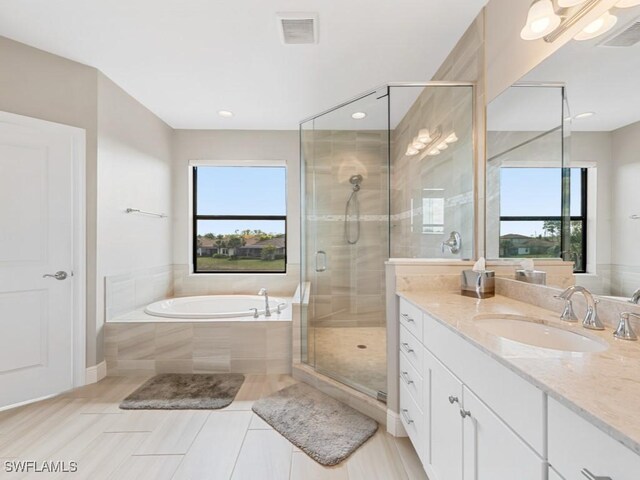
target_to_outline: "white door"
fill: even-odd
[[[72,270],[74,261],[74,153],[74,135],[68,127],[0,112],[0,408],[37,399],[64,391],[73,387],[74,281]]]
[[[464,386],[463,403],[465,412],[463,437],[464,441],[464,472],[463,476],[465,480],[542,480],[546,478],[547,464],[511,430],[476,396]]]

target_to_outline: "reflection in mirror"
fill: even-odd
[[[640,181],[640,36],[633,33],[640,20],[640,8],[615,9],[611,10],[618,18],[617,26],[605,35],[585,41],[570,41],[521,80],[528,83],[557,82],[564,84],[569,108],[558,118],[563,103],[551,87],[512,87],[492,102],[488,107],[487,159],[487,257],[492,258],[534,257],[558,257],[565,251],[565,258],[575,263],[575,282],[599,294],[629,301],[640,285],[640,198],[638,188]],[[570,122],[571,137],[567,135]]]

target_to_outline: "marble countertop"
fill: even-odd
[[[640,343],[614,339],[611,327],[603,331],[584,330],[580,322],[569,324],[558,319],[559,313],[499,295],[489,299],[479,300],[463,296],[456,292],[398,292],[398,295],[425,311],[448,328],[483,351],[629,448],[640,455]],[[474,316],[486,313],[528,316],[543,320],[551,325],[605,341],[610,347],[606,350],[594,353],[573,353],[528,346],[496,337],[479,328],[474,321]]]

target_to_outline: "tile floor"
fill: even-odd
[[[43,401],[0,414],[0,479],[51,478],[134,480],[190,480],[211,479],[292,480],[337,479],[341,480],[376,479],[386,480],[427,479],[408,439],[392,437],[381,429],[345,462],[333,468],[322,467],[295,447],[252,412],[251,408],[253,401],[296,382],[289,375],[247,375],[245,382],[234,402],[226,409],[211,411],[123,411],[118,408],[119,402],[143,382],[146,377],[109,377],[98,383]],[[78,462],[78,472],[73,474],[52,474],[34,473],[27,475],[5,472],[5,460],[60,460]]]

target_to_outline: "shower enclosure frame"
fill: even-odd
[[[303,136],[305,124],[374,94],[378,95],[377,100],[387,96],[386,165],[388,170],[389,186],[387,194],[388,239],[387,244],[387,258],[391,260],[391,187],[390,189],[392,148],[391,137],[391,96],[392,88],[413,87],[419,88],[438,87],[467,87],[471,89],[471,126],[472,176],[473,220],[472,260],[477,259],[480,251],[484,246],[485,219],[479,200],[484,193],[485,164],[479,160],[486,158],[483,152],[479,151],[478,125],[484,125],[485,118],[484,111],[482,117],[478,117],[479,109],[477,103],[477,82],[457,81],[428,81],[426,82],[389,82],[356,95],[332,107],[305,118],[299,122],[300,187],[301,210],[300,215],[300,241],[301,255],[300,286],[301,298],[309,298],[311,292],[306,292],[305,285],[308,281],[307,271],[308,267],[304,249],[306,244],[306,221],[307,209]],[[390,402],[394,404],[395,393],[399,387],[397,372],[398,366],[398,359],[391,356],[398,350],[387,343],[387,392],[379,392],[377,399],[387,403],[387,393],[391,395]],[[314,370],[317,375],[330,377],[346,386],[362,393],[370,394],[362,389],[316,368],[315,361],[310,364],[303,354],[303,346],[308,340],[307,324],[302,325],[303,319],[301,314],[300,337],[300,361]],[[386,317],[386,338],[397,339],[397,333],[389,335],[389,321]],[[387,307],[383,305],[383,311],[387,313]]]

